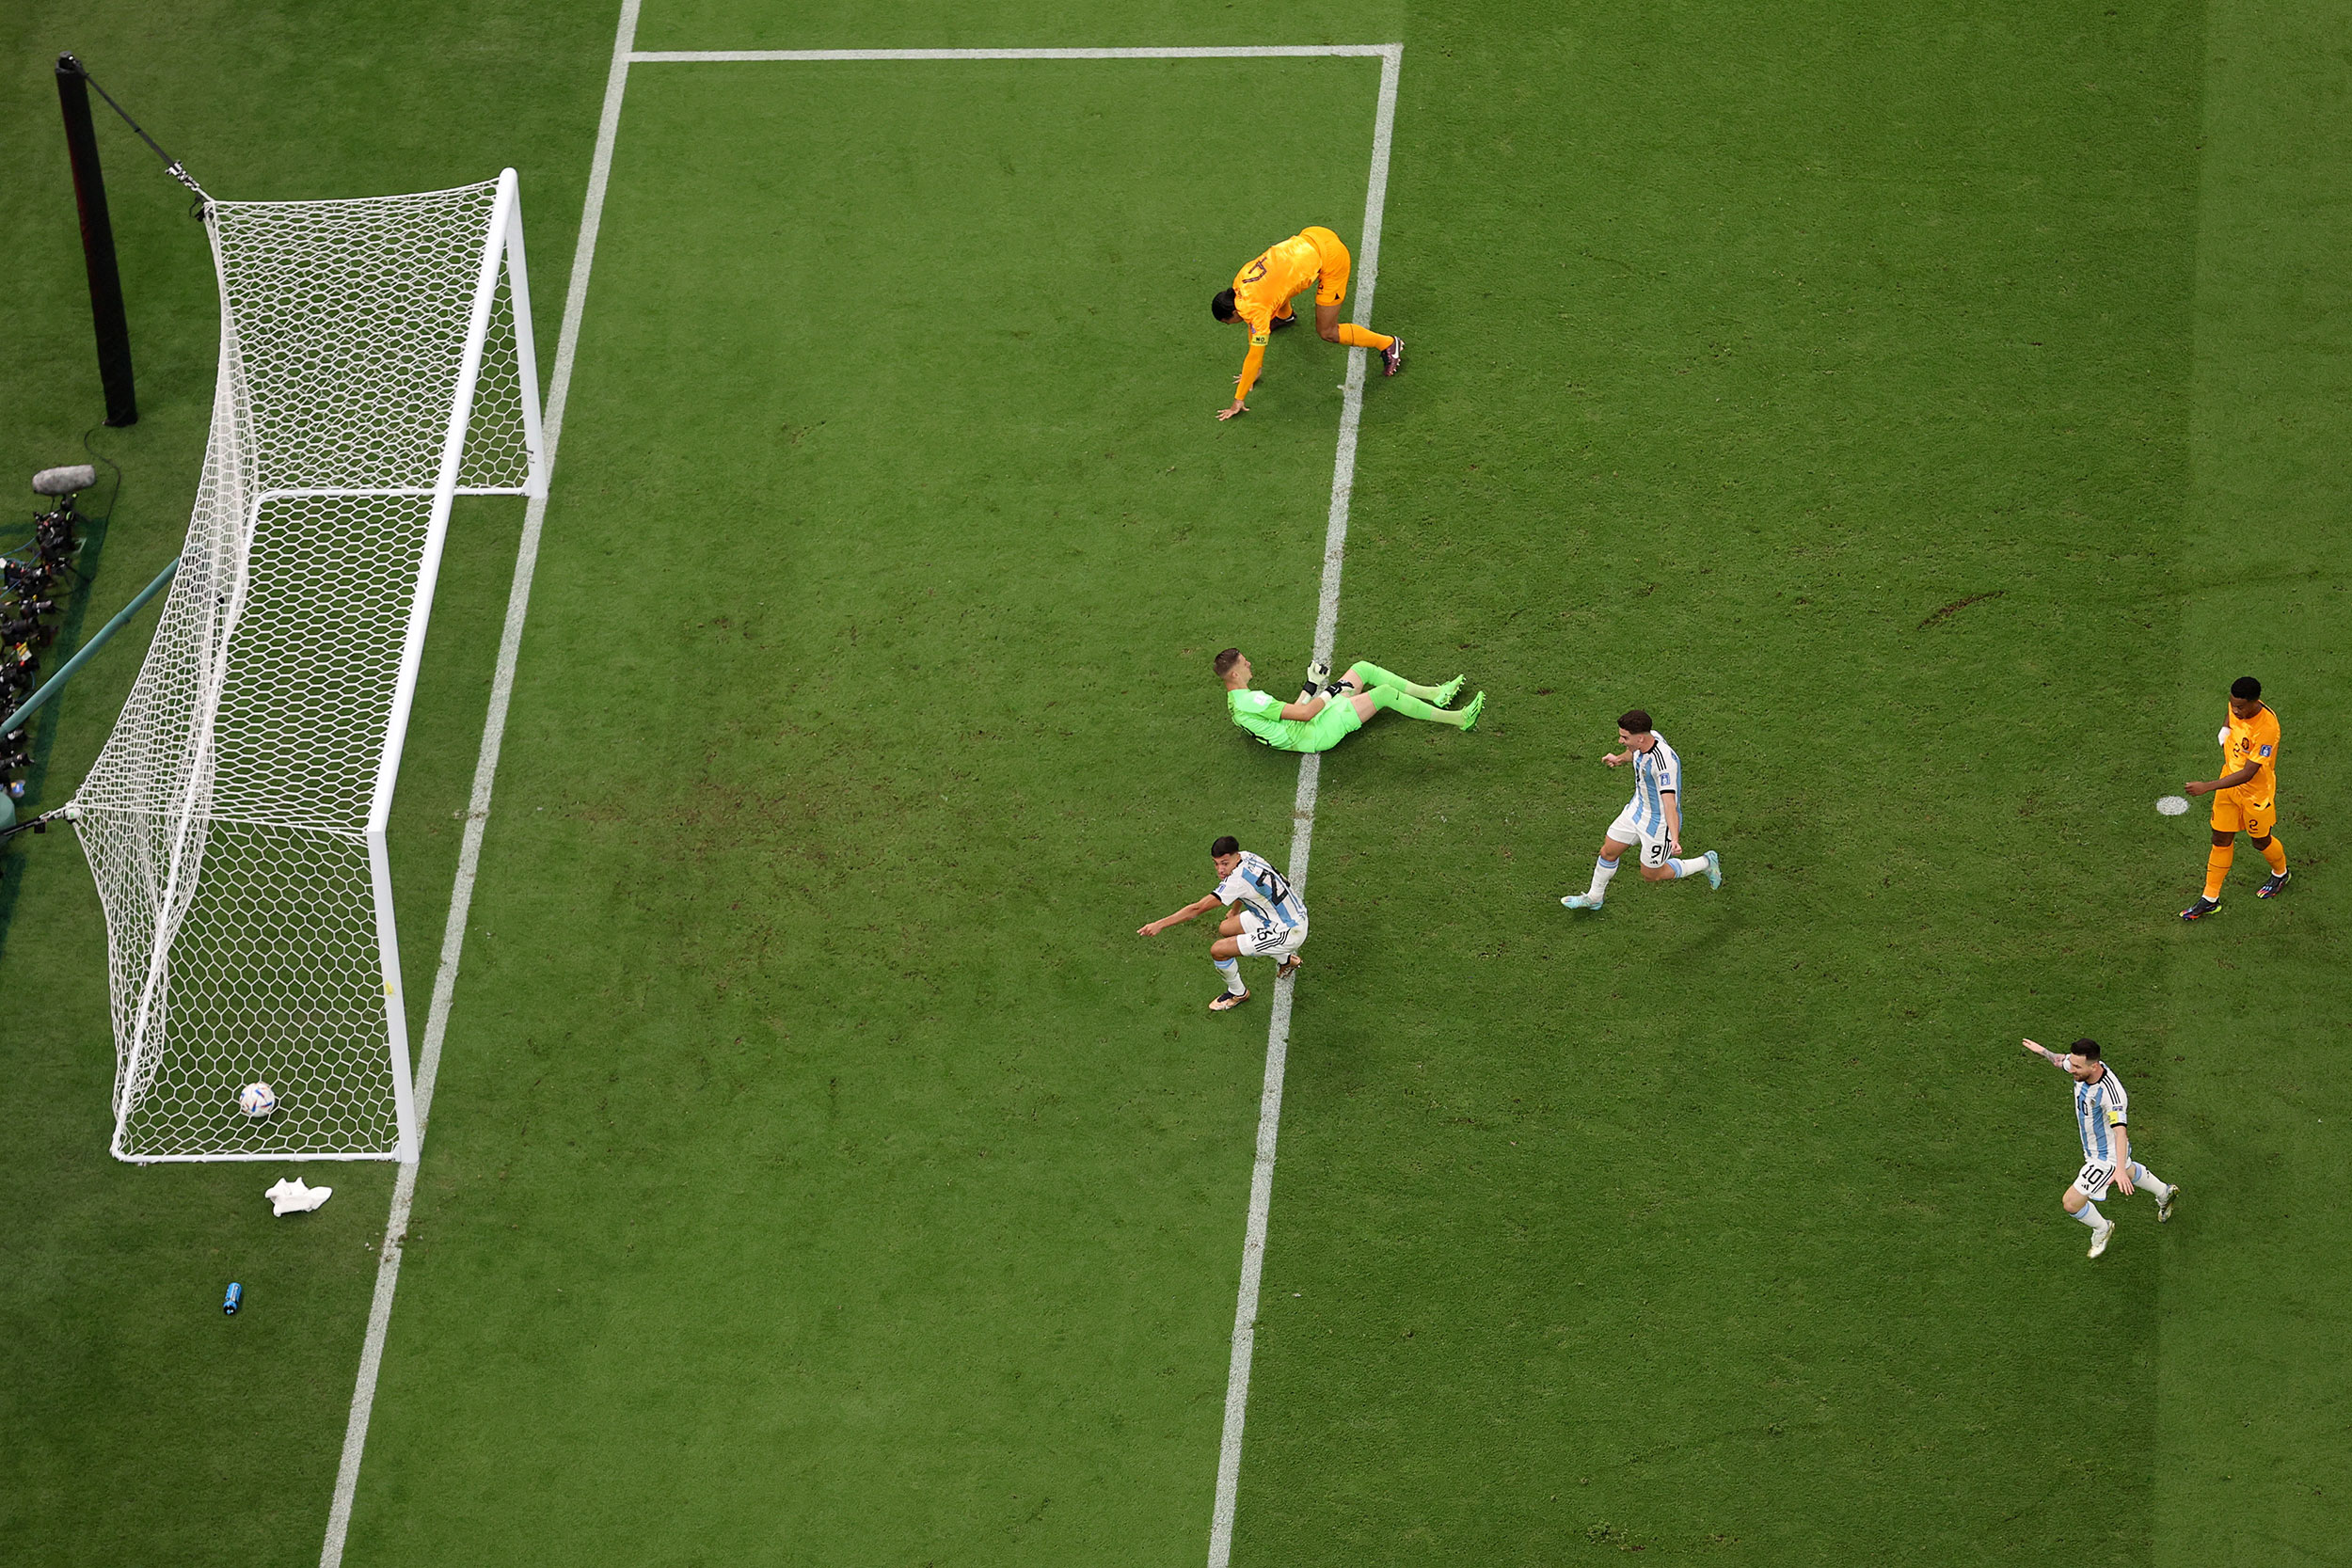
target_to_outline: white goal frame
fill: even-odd
[[[416,1159],[423,1127],[409,1043],[387,832],[454,497],[461,495],[546,496],[548,472],[516,172],[508,167],[491,182],[415,196],[318,202],[204,203],[221,299],[222,337],[212,431],[195,519],[150,653],[107,747],[64,814],[78,827],[106,909],[118,1065],[111,1154],[129,1163]],[[298,1054],[305,1022],[328,1020],[369,1108],[349,1117],[323,1102],[295,1117],[238,1121],[221,1105],[216,1057],[242,1054],[238,1023],[258,1022],[280,1059]],[[288,992],[286,949],[327,945],[295,919],[337,900],[299,885],[274,909],[262,895],[212,913],[217,928],[191,958],[188,923],[224,851],[259,881],[276,847],[295,863],[312,847],[345,866],[340,972],[314,992]],[[240,955],[273,961],[258,1000],[221,1004],[204,1022],[180,990],[234,993]],[[406,335],[398,310],[368,312],[387,298],[415,309],[425,277],[444,311]],[[379,1006],[358,1002],[364,967],[354,952],[372,929]],[[278,665],[301,666],[305,681],[274,715],[269,678]],[[340,571],[374,596],[302,605],[306,591],[345,588]],[[149,1112],[160,1070],[187,1107]],[[468,465],[479,401],[497,429]],[[459,349],[453,307],[469,258],[472,276]],[[224,698],[242,703],[243,735],[224,740]],[[367,911],[357,911],[357,849],[364,857]],[[331,732],[320,713],[343,703],[350,721]]]

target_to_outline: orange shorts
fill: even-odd
[[[1310,226],[1301,230],[1301,236],[1312,244],[1319,261],[1316,298],[1317,306],[1336,306],[1343,301],[1351,269],[1351,258],[1344,245],[1333,231],[1318,226]]]
[[[2227,832],[2244,832],[2254,839],[2270,837],[2276,821],[2275,800],[2258,805],[2239,799],[2236,790],[2216,792],[2212,808],[2211,822],[2214,831]]]

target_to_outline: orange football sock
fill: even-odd
[[[1339,341],[1346,346],[1384,350],[1393,342],[1394,339],[1353,325],[1341,325],[1337,329]]]
[[[2233,846],[2217,846],[2210,848],[2207,875],[2203,897],[2217,901],[2233,858]]]
[[[2275,874],[2284,874],[2287,868],[2285,854],[2280,841],[2274,835],[2263,847],[2262,851],[2267,863]]]

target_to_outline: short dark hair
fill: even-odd
[[[1216,839],[1209,849],[1213,859],[1240,853],[1240,847],[1237,839],[1231,835],[1224,835]]]
[[[1618,721],[1619,727],[1635,736],[1652,731],[1652,720],[1645,709],[1635,708],[1621,715]]]
[[[2078,1054],[2091,1061],[2101,1060],[2101,1046],[2094,1040],[2084,1037],[2074,1041],[2069,1049],[2070,1054]]]
[[[1225,677],[1243,657],[1242,651],[1237,647],[1229,647],[1216,655],[1213,663],[1216,673],[1221,678]]]
[[[2241,677],[2234,681],[2231,689],[2231,696],[2242,700],[2255,700],[2260,698],[2262,689],[2260,681],[2251,675]]]
[[[1215,319],[1221,323],[1230,323],[1237,319],[1234,292],[1230,288],[1218,292],[1212,299],[1212,311]]]

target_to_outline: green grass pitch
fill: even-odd
[[[1311,5],[1269,14],[1195,0],[898,7],[646,0],[641,50],[1404,42],[1375,324],[1412,345],[1406,374],[1367,388],[1337,652],[1489,693],[1473,736],[1384,718],[1325,760],[1233,1545],[1235,1563],[1550,1564],[1644,1553],[1733,1562],[2249,1565],[2342,1560],[2348,1442],[2345,902],[2331,878],[2352,706],[2343,679],[2352,16],[2273,0],[2189,5]],[[1360,231],[1378,62],[1331,59],[638,65],[631,71],[469,939],[345,1562],[1200,1563],[1205,1556],[1271,996],[1215,1018],[1200,926],[1140,942],[1134,927],[1205,892],[1216,834],[1286,858],[1296,768],[1224,722],[1208,657],[1238,641],[1280,693],[1311,641],[1345,358],[1301,332],[1276,341],[1248,419],[1216,424],[1245,344],[1203,308],[1241,261],[1305,222]],[[316,1562],[392,1189],[388,1167],[335,1167],[326,1210],[271,1220],[264,1166],[130,1169],[105,1158],[111,1066],[96,898],[68,837],[0,851],[0,1561]],[[40,0],[8,13],[0,157],[11,170],[7,449],[22,471],[72,459],[100,405],[48,61],[68,48],[221,195],[271,198],[421,189],[520,169],[544,360],[551,359],[612,46],[615,4],[178,8]],[[178,547],[201,453],[217,328],[201,236],[136,142],[103,123],[145,418],[94,438],[128,470],[89,607],[110,614]],[[403,945],[421,1029],[522,518],[516,504],[469,502],[452,532],[393,831]],[[2211,771],[2223,690],[2251,671],[2283,715],[2288,896],[2262,904],[2244,846],[2221,915],[2183,928],[2205,835],[2150,802]],[[2098,1264],[2056,1202],[2075,1165],[2062,1080],[2015,1043],[2097,1036],[2133,1091],[2135,1151],[2185,1192],[2172,1226],[2132,1198]],[[1684,752],[1690,847],[1724,852],[1724,889],[1619,879],[1598,918],[1566,914],[1626,784],[1596,760],[1637,703]],[[58,705],[40,805],[65,799],[134,673],[134,635]]]

